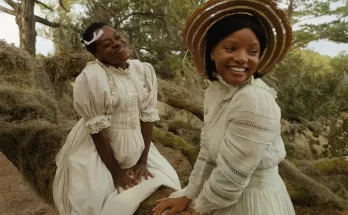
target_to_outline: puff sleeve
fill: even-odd
[[[91,134],[97,133],[106,128],[110,126],[112,106],[112,99],[111,95],[107,76],[105,71],[96,63],[92,64],[89,64],[77,78],[75,82],[73,94],[74,100],[74,107],[77,113],[80,117],[85,119],[85,124]]]
[[[140,113],[140,119],[144,122],[153,122],[158,121],[160,120],[156,106],[157,106],[157,81],[155,72],[153,67],[148,63],[143,63],[144,73],[144,81],[143,85],[145,92],[146,90],[145,96],[142,101]]]

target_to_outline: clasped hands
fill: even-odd
[[[122,169],[119,171],[112,174],[112,176],[115,188],[118,193],[120,193],[120,189],[121,187],[125,190],[126,190],[133,187],[141,182],[142,177],[144,177],[147,181],[149,177],[154,178],[154,177],[148,170],[146,166],[147,165],[142,163],[138,163],[132,168],[126,169]]]

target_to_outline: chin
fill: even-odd
[[[121,60],[128,61],[126,60],[130,59],[131,55],[130,52],[131,51],[127,48],[126,47],[124,51],[120,53],[119,58]]]
[[[242,85],[248,78],[245,76],[239,77],[229,76],[225,78],[223,76],[223,79],[227,84],[232,85],[239,86],[237,85]]]

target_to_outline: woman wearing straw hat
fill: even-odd
[[[236,215],[293,215],[295,212],[284,183],[278,173],[278,165],[286,156],[280,128],[281,111],[275,100],[276,92],[265,84],[259,77],[271,71],[274,66],[285,56],[292,42],[292,31],[285,14],[272,0],[210,0],[188,18],[183,34],[184,41],[191,52],[198,72],[210,79],[212,83],[205,93],[204,112],[204,126],[201,133],[201,149],[188,183],[187,187],[174,193],[168,198],[159,200],[154,209],[154,215],[191,214]]]

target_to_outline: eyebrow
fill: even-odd
[[[240,42],[230,39],[226,41],[225,44],[232,44],[230,43],[234,44],[238,44]],[[259,42],[256,40],[252,41],[251,42],[249,45],[259,45]]]
[[[113,40],[110,38],[106,38],[101,41],[102,42],[109,41]],[[115,36],[115,34],[119,33],[116,31],[114,31],[113,36]]]

